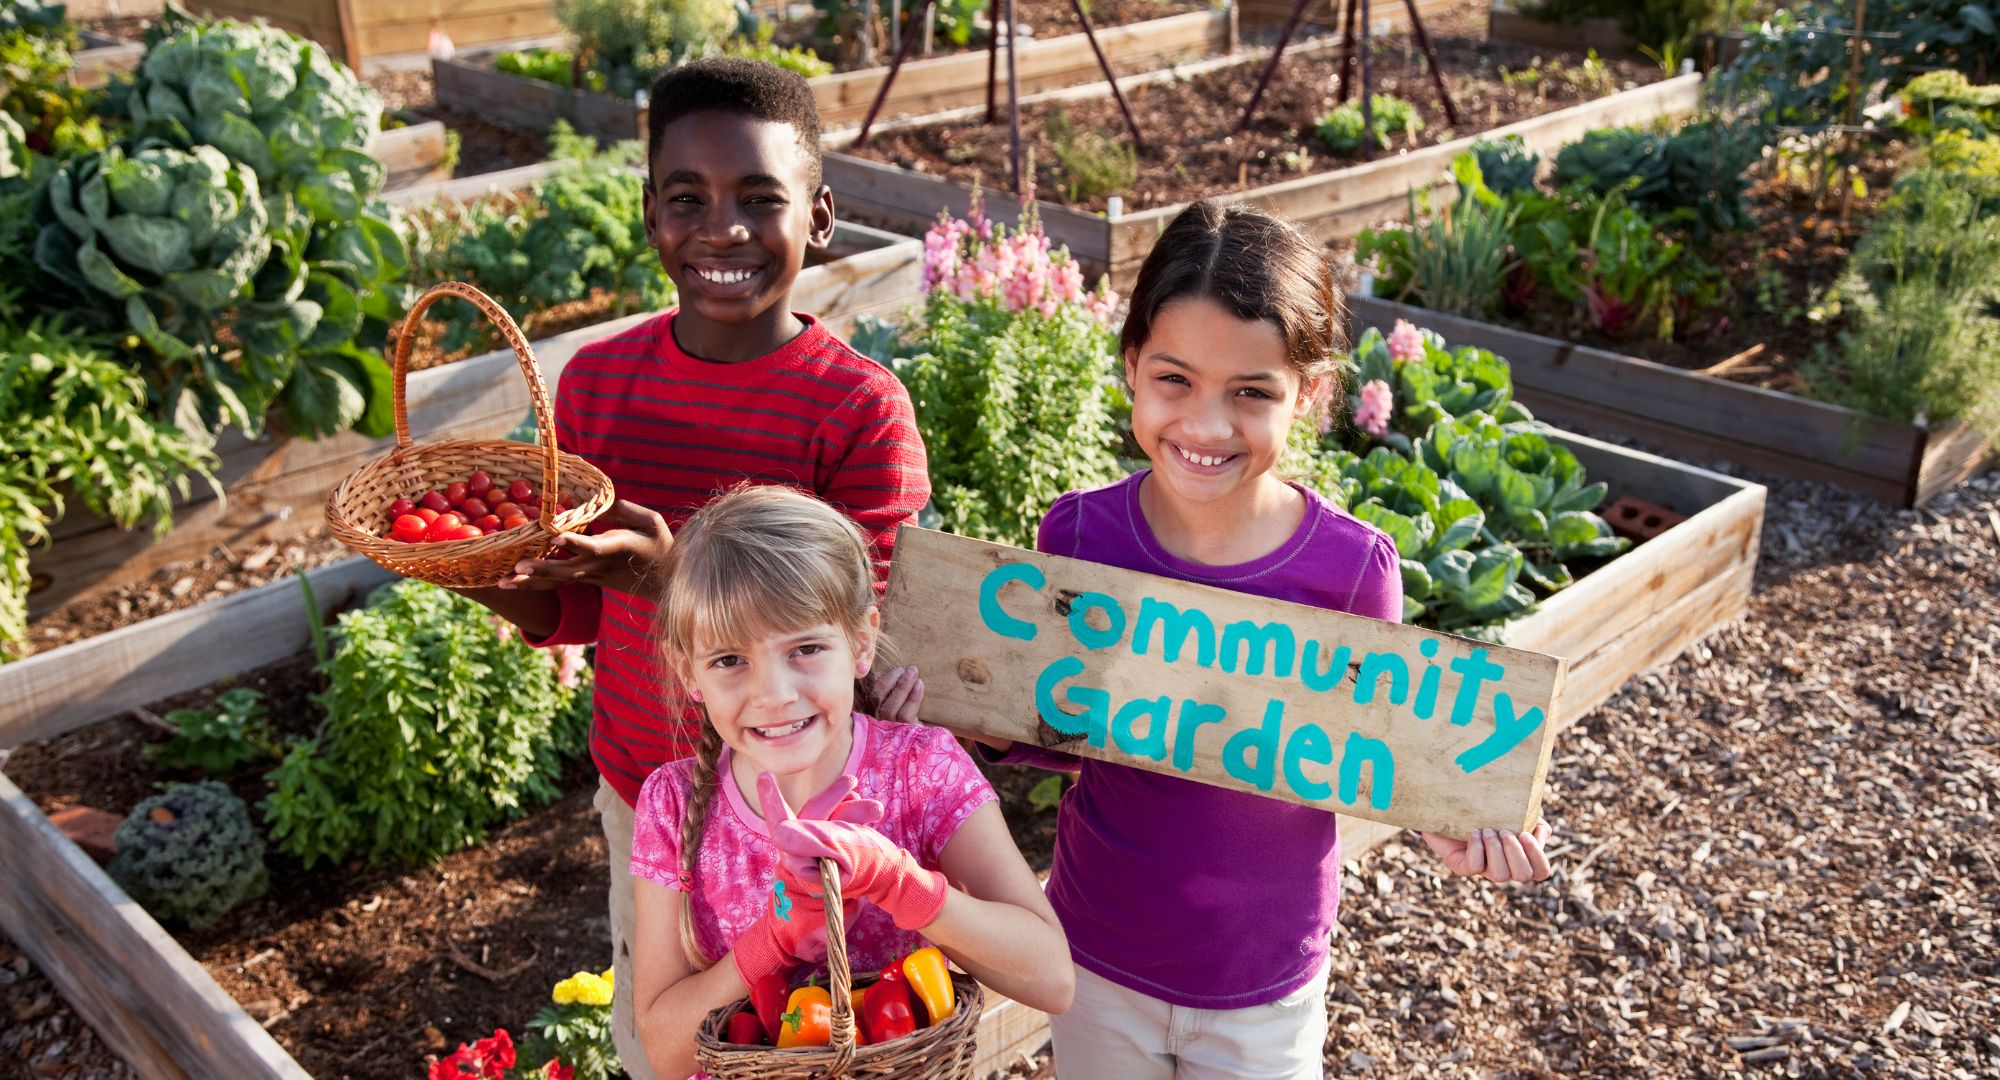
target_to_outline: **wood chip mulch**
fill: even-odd
[[[2000,752],[2000,473],[1987,474],[1919,511],[1895,511],[1819,484],[1774,483],[1749,617],[1720,630],[1664,669],[1636,680],[1560,738],[1545,807],[1558,832],[1555,877],[1526,888],[1444,877],[1427,851],[1395,844],[1350,866],[1334,957],[1328,1073],[1394,1076],[1988,1076],[2000,1071],[2000,843],[1992,834]],[[123,1076],[36,971],[0,940],[0,1067],[27,1076]],[[1045,1057],[1023,1059],[1009,1074],[1052,1076]]]

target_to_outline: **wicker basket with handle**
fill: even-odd
[[[543,558],[553,552],[557,535],[580,530],[609,508],[615,496],[610,478],[582,458],[558,451],[551,402],[532,349],[519,327],[501,306],[471,285],[447,281],[429,289],[416,301],[400,328],[393,356],[396,449],[350,474],[330,494],[325,511],[330,530],[342,542],[399,575],[449,587],[465,588],[494,586],[521,560]],[[410,435],[406,392],[409,356],[419,332],[422,314],[433,302],[453,295],[472,303],[498,328],[517,359],[528,384],[541,445],[504,440],[464,440],[417,444]],[[477,469],[499,478],[541,475],[538,519],[475,539],[406,544],[386,537],[390,503],[464,480]],[[570,491],[574,507],[557,512],[557,494]]]
[[[832,860],[821,859],[827,929],[827,962],[832,1012],[830,1046],[789,1048],[749,1047],[727,1043],[724,1038],[731,1016],[751,1008],[747,998],[709,1013],[698,1030],[695,1055],[698,1067],[715,1080],[817,1080],[842,1077],[875,1080],[971,1080],[978,1018],[983,1009],[983,991],[970,976],[953,973],[957,1010],[943,1021],[882,1044],[858,1046],[852,996],[853,980],[847,955],[838,868]],[[683,905],[683,934],[692,933],[692,903]]]

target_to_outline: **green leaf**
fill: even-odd
[[[1064,775],[1057,773],[1045,778],[1029,791],[1028,800],[1032,808],[1039,812],[1044,812],[1055,809],[1059,805],[1064,786]]]
[[[302,358],[282,394],[290,430],[306,438],[317,438],[350,428],[367,413],[372,382],[369,374],[349,356],[320,354]]]

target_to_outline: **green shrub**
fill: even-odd
[[[2000,291],[2000,200],[1945,168],[1919,167],[1898,180],[1897,191],[1852,255],[1828,310],[1848,316],[1837,351],[1822,351],[1807,369],[1809,394],[1894,421],[1967,422],[2000,435]]]
[[[241,902],[263,895],[269,882],[264,860],[265,844],[252,823],[246,805],[219,782],[205,781],[198,784],[175,784],[162,794],[139,803],[119,828],[115,837],[116,853],[107,870],[120,886],[159,920],[180,922],[198,931],[212,926]]]
[[[21,326],[0,318],[0,425],[7,433],[7,453],[0,456],[0,662],[26,645],[29,544],[49,542],[51,529],[72,500],[130,530],[149,520],[159,535],[171,528],[173,497],[188,495],[196,478],[214,484],[215,459],[175,426],[157,420],[148,412],[146,389],[141,379],[93,339],[61,324],[38,320]],[[4,236],[0,236],[0,264],[11,264]],[[0,288],[0,314],[10,309],[6,288]]]
[[[1393,95],[1375,94],[1370,97],[1373,115],[1373,139],[1379,146],[1388,147],[1390,136],[1400,133],[1412,137],[1425,127],[1422,117],[1410,103]],[[1341,104],[1324,116],[1316,126],[1316,134],[1330,149],[1344,152],[1359,149],[1364,135],[1364,121],[1360,102],[1356,100]]]
[[[733,0],[558,0],[555,13],[590,65],[604,77],[607,91],[628,98],[646,86],[657,73],[690,56],[699,56],[712,49],[737,27],[738,17]]]
[[[644,178],[629,167],[643,152],[635,142],[598,154],[593,139],[577,136],[559,121],[554,139],[558,158],[567,163],[558,173],[536,184],[524,201],[504,197],[418,215],[417,272],[428,278],[469,280],[488,293],[531,333],[537,316],[554,308],[609,293],[614,314],[670,307],[676,294],[644,232]],[[485,320],[455,319],[441,345],[449,351],[498,340]]]
[[[195,709],[178,709],[168,712],[162,719],[181,733],[167,742],[148,746],[147,751],[162,767],[194,769],[209,777],[221,777],[243,765],[276,757],[281,747],[266,715],[263,693],[252,688],[238,687],[221,693],[210,707]]]
[[[1059,181],[1070,203],[1081,203],[1130,190],[1137,182],[1139,171],[1137,150],[1130,144],[1100,131],[1078,129],[1059,106],[1048,120],[1047,132],[1054,145]]]
[[[753,39],[733,38],[726,43],[723,50],[727,55],[763,61],[793,72],[808,80],[834,72],[834,65],[823,59],[811,49],[803,46],[782,47],[773,42],[775,27],[769,23],[762,23]]]
[[[262,805],[274,844],[308,864],[359,857],[371,863],[421,864],[482,841],[489,827],[555,797],[563,759],[585,745],[589,719],[587,686],[563,687],[547,652],[532,648],[475,602],[434,586],[408,580],[379,589],[367,607],[340,617],[337,646],[322,670],[330,688],[317,699],[327,714],[318,735],[295,746],[269,776],[273,790]]]

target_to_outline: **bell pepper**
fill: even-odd
[[[778,1031],[790,991],[788,975],[782,971],[769,974],[758,980],[757,984],[751,988],[751,1001],[757,1017],[767,1034]]]
[[[867,1034],[870,1043],[881,1043],[912,1033],[918,1027],[915,1006],[899,965],[893,964],[882,972],[879,981],[871,987],[858,1013],[860,1029]]]
[[[768,1045],[770,1041],[765,1028],[754,1012],[746,1010],[738,1012],[731,1016],[727,1030],[727,1042],[734,1045]]]
[[[901,967],[909,988],[922,1003],[929,1018],[925,1026],[934,1025],[952,1016],[957,1008],[952,980],[943,954],[935,946],[927,946],[911,953],[902,960]]]
[[[826,987],[807,985],[793,991],[782,1016],[776,1044],[780,1048],[829,1045],[831,1041],[831,999]]]

